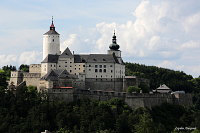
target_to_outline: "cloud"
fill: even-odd
[[[34,63],[32,64],[39,63],[43,60],[42,59],[41,56],[42,58],[42,53],[41,52],[33,51],[28,51],[30,52],[25,52],[21,53],[21,55],[19,57],[18,64],[29,64]]]
[[[62,52],[67,46],[76,53],[105,53],[109,49],[114,29],[116,30],[117,39],[123,58],[129,58],[130,61],[134,62],[139,60],[144,64],[151,62],[149,65],[156,65],[178,70],[183,70],[194,75],[200,75],[200,73],[197,69],[200,65],[199,59],[200,57],[200,25],[199,27],[200,19],[200,2],[197,0],[181,1],[183,0],[169,1],[157,1],[143,0],[129,13],[133,15],[129,19],[121,21],[118,17],[113,21],[107,21],[103,18],[93,21],[98,23],[92,27],[78,27],[79,31],[75,30],[65,35],[63,43],[61,43],[61,48]],[[41,38],[42,40],[41,34],[43,31],[28,29],[30,30],[16,30],[10,34],[6,27],[1,33],[9,35],[6,37],[0,37],[0,44],[5,44],[0,47],[0,51],[5,51],[0,57],[2,58],[6,58],[6,61],[0,61],[4,64],[11,62],[22,63],[30,63],[39,60],[39,54],[32,52],[42,48],[41,40],[36,42],[34,38]],[[27,25],[31,25],[28,23],[38,19],[34,17],[39,13],[30,12],[34,19],[30,19],[30,21],[25,21],[21,22],[22,18],[13,24],[13,28],[17,26],[18,22]],[[0,22],[0,24],[4,24],[10,22],[10,18],[16,18],[12,15],[5,22],[3,18]],[[7,13],[11,14],[14,12],[2,8],[3,14]],[[61,18],[72,18],[61,14]],[[40,23],[45,18],[45,15],[39,19]],[[121,8],[116,12],[118,13],[125,9]],[[31,60],[30,60],[24,56],[30,55]],[[23,16],[27,16],[29,13],[22,13]],[[128,14],[122,14],[125,16],[131,16]],[[22,14],[19,11],[15,14]],[[4,53],[9,50],[11,53]],[[60,12],[65,10],[60,8]],[[31,53],[26,53],[25,51],[29,51]]]
[[[41,62],[42,58],[42,52],[32,51],[26,51],[28,52],[23,52],[19,55],[0,55],[0,66],[2,67],[6,65],[15,65],[20,66],[22,64],[37,64],[37,63],[39,64]]]
[[[1,66],[4,66],[10,64],[14,64],[12,63],[17,61],[17,59],[16,55],[0,55],[0,62]]]
[[[82,37],[84,33],[77,34],[73,34],[69,35],[68,39],[64,42],[65,46],[68,46],[76,50],[80,51],[80,49],[87,52],[104,53],[108,50],[109,44],[111,44],[111,41],[114,29],[116,30],[117,40],[118,44],[120,45],[120,49],[124,58],[132,58],[132,61],[140,59],[144,60],[143,64],[151,60],[152,65],[156,65],[169,68],[176,70],[183,70],[194,75],[198,75],[193,71],[189,68],[195,68],[200,65],[199,61],[200,55],[199,56],[200,50],[200,32],[198,24],[200,23],[200,10],[190,10],[187,5],[195,5],[196,1],[185,2],[179,0],[174,2],[175,1],[168,1],[152,2],[148,0],[144,0],[137,6],[133,12],[132,20],[122,23],[113,22],[111,23],[103,22],[96,24],[95,30],[91,28],[92,36],[90,35]],[[87,46],[89,47],[83,47],[83,45]]]

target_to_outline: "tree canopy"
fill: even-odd
[[[190,75],[185,74],[183,71],[176,71],[168,69],[156,67],[157,66],[149,66],[133,63],[125,63],[126,69],[126,75],[134,75],[142,78],[146,78],[150,80],[150,90],[155,89],[161,85],[161,84],[165,84],[169,87],[174,91],[178,91],[183,90],[186,92],[192,92],[194,89],[193,83],[190,81],[194,78]]]

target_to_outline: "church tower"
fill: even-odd
[[[53,16],[52,19],[52,23],[50,27],[50,30],[43,35],[43,61],[47,56],[49,54],[55,55],[59,55],[61,54],[60,49],[60,43],[59,32],[58,34],[55,30],[55,27],[53,21]]]
[[[121,51],[119,49],[120,47],[117,43],[116,35],[115,34],[115,30],[114,33],[112,40],[112,44],[109,45],[110,50],[108,50],[108,54],[116,54],[114,55],[118,58],[121,58]]]

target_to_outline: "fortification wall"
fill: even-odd
[[[65,101],[68,103],[68,102],[72,102],[74,100],[74,96],[73,91],[72,89],[50,89],[48,92],[49,98],[50,96],[50,100],[57,100],[57,99]]]
[[[123,85],[123,79],[119,79],[121,78],[117,79],[103,78],[96,78],[98,79],[90,78],[92,79],[86,78],[85,83],[85,88],[91,90],[89,89],[96,90],[102,90],[106,91],[111,90],[118,91],[122,91]]]
[[[124,100],[128,105],[134,109],[141,107],[153,108],[151,107],[156,106],[163,104],[161,103],[168,103],[181,105],[186,106],[191,106],[192,104],[192,95],[190,94],[180,94],[178,98],[171,94],[148,94],[142,93],[128,94],[124,92],[109,91],[95,90],[75,90],[73,93],[71,88],[71,90],[63,90],[61,89],[50,93],[52,94],[49,95],[56,97],[61,97],[63,100],[66,99],[68,103],[69,102],[74,100],[83,99],[91,99],[95,100],[104,101],[114,98],[118,98]]]
[[[16,86],[19,85],[23,80],[23,72],[19,71],[11,71],[11,75],[10,79],[9,84],[14,83],[12,84]]]
[[[32,85],[32,86],[36,86],[37,87],[38,86],[41,74],[39,73],[23,73],[23,81],[25,81],[27,86]]]
[[[41,73],[41,64],[30,64],[29,69],[29,73]]]

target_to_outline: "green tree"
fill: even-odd
[[[29,65],[23,64],[21,66],[20,64],[19,70],[26,72],[29,72]]]
[[[155,133],[155,129],[153,123],[153,121],[150,115],[151,114],[145,113],[139,116],[139,124],[138,122],[135,126],[134,124],[135,129],[135,133]]]
[[[139,93],[141,89],[142,88],[140,88],[136,86],[129,86],[127,90],[128,93],[130,93],[134,92]]]

